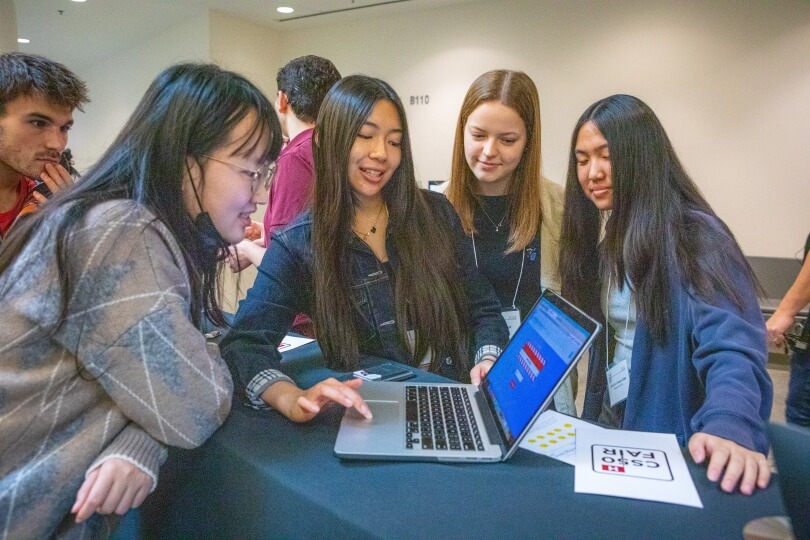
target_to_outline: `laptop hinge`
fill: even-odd
[[[505,446],[492,414],[490,407],[484,395],[483,391],[480,389],[474,393],[478,406],[480,412],[484,422],[484,426],[491,444],[496,445],[505,450]]]

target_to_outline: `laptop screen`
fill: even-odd
[[[535,305],[488,374],[483,384],[483,389],[499,423],[504,440],[510,448],[520,436],[563,379],[569,367],[579,356],[599,326],[566,301],[547,290]]]

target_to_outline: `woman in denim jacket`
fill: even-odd
[[[303,391],[279,371],[282,359],[276,348],[290,327],[297,312],[311,314],[328,367],[344,371],[357,370],[359,354],[378,356],[421,367],[454,379],[467,379],[471,367],[484,360],[495,360],[509,337],[495,293],[476,268],[458,217],[444,196],[420,190],[415,179],[406,119],[401,101],[387,82],[360,75],[343,78],[331,89],[321,107],[313,140],[316,172],[313,208],[274,236],[255,283],[236,315],[234,326],[222,342],[222,351],[238,381],[245,386],[248,400],[256,407],[272,406],[294,421],[309,421],[329,402],[337,402],[370,417],[370,411],[356,390],[361,381],[340,382],[331,378]]]

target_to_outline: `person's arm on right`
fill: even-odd
[[[781,347],[784,342],[784,334],[791,326],[797,313],[810,303],[810,257],[806,257],[798,276],[783,298],[778,307],[773,314],[766,322],[766,326],[769,339],[774,346]]]

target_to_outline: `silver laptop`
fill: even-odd
[[[334,450],[338,457],[352,459],[369,459],[497,462],[510,458],[535,420],[550,403],[555,392],[588,348],[600,329],[599,324],[560,296],[546,290],[534,306],[480,386],[454,383],[364,382],[359,391],[372,411],[373,419],[367,420],[353,409],[347,409],[342,421]]]

